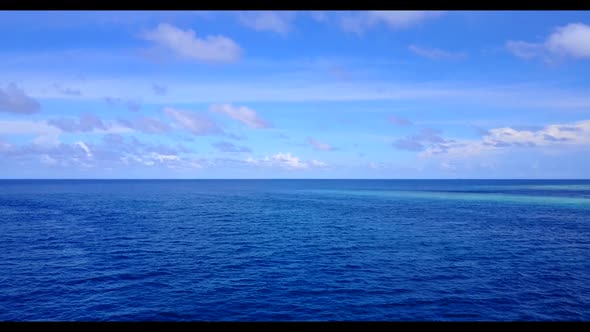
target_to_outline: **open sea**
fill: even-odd
[[[590,320],[590,181],[563,180],[159,180],[1,180],[0,185],[0,321],[571,321]]]

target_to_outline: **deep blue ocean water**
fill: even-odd
[[[469,321],[590,320],[590,181],[426,180],[122,180],[48,181],[0,181],[0,320],[5,321],[339,321]]]

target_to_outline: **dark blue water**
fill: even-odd
[[[427,320],[440,321],[590,320],[590,181],[429,181],[335,180],[200,180],[192,181],[0,181],[0,321],[127,321],[131,320],[252,321],[366,320],[389,321]]]

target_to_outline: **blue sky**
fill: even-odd
[[[561,11],[517,12],[408,11],[192,12],[7,12],[0,13],[0,178],[589,178],[590,170],[590,13]]]

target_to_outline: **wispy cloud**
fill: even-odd
[[[257,31],[269,31],[285,36],[292,30],[292,22],[295,17],[295,12],[279,11],[281,12],[273,11],[253,11],[249,12],[241,12],[237,14],[240,22],[245,26],[253,29]]]
[[[209,135],[222,134],[223,130],[214,122],[206,114],[166,107],[163,112],[172,119],[178,127],[182,128],[190,132],[194,135]]]
[[[394,81],[364,81],[315,82],[309,76],[303,79],[290,81],[277,85],[275,81],[258,76],[251,82],[246,83],[234,80],[200,81],[197,77],[193,80],[175,80],[173,90],[169,90],[166,96],[158,96],[152,93],[146,93],[144,79],[132,77],[117,79],[89,79],[85,81],[71,81],[83,89],[84,95],[70,98],[78,100],[94,100],[109,96],[114,100],[140,100],[144,104],[154,103],[161,104],[216,103],[231,96],[232,100],[240,103],[261,102],[359,101],[374,100],[404,100],[433,101],[449,103],[459,102],[463,105],[479,105],[483,104],[524,108],[561,109],[585,109],[590,107],[590,96],[584,87],[576,87],[568,89],[536,83],[522,84],[495,84],[483,81],[463,82],[452,82],[442,81],[430,83],[414,83]],[[18,80],[24,89],[39,99],[62,99],[67,97],[57,93],[51,87],[54,81],[44,77],[33,78],[29,77]]]
[[[542,44],[538,44],[530,43],[522,41],[515,41],[509,40],[511,41],[506,42],[506,47],[509,52],[516,56],[521,58],[528,59],[538,56],[544,49]]]
[[[407,48],[414,53],[420,56],[434,60],[461,60],[467,58],[467,54],[460,52],[452,52],[436,48],[432,48],[420,47],[415,45],[411,45]]]
[[[0,136],[25,135],[31,135],[35,136],[34,141],[40,144],[55,144],[59,142],[58,138],[62,131],[62,130],[54,126],[50,125],[45,121],[18,121],[0,120]]]
[[[444,12],[432,11],[369,11],[365,12],[361,12],[341,17],[341,27],[346,31],[354,32],[360,34],[376,25],[383,24],[392,29],[404,29],[421,23],[427,20],[436,18],[442,15]]]
[[[183,30],[172,25],[164,23],[160,23],[155,29],[143,33],[141,37],[146,40],[151,41],[162,47],[166,48],[181,57],[205,62],[220,63],[234,62],[240,58],[242,50],[238,44],[231,39],[222,35],[207,36],[201,39],[197,37],[194,31],[189,29]]]
[[[103,121],[93,114],[86,112],[81,115],[78,119],[72,118],[63,118],[51,119],[47,121],[47,123],[60,129],[65,132],[71,132],[69,133],[80,132],[90,132],[96,129],[102,130],[106,130],[107,126],[103,122]]]
[[[262,129],[272,127],[269,123],[259,117],[255,110],[249,108],[244,106],[234,106],[230,104],[215,104],[210,107],[211,112],[220,113],[226,115],[233,119],[241,122],[252,128]]]
[[[391,115],[393,116],[389,116],[388,121],[393,124],[400,126],[409,126],[413,125],[413,122],[405,118],[397,116]]]
[[[212,144],[214,147],[220,151],[225,152],[236,153],[247,152],[251,152],[251,149],[245,146],[239,146],[232,143],[230,142],[223,141],[219,142],[216,142]]]
[[[170,126],[158,119],[146,116],[142,116],[131,120],[121,119],[119,121],[120,124],[131,129],[150,134],[158,134],[167,133],[171,131]]]
[[[308,138],[308,143],[317,150],[322,151],[332,151],[336,149],[331,145],[317,140],[312,138]]]
[[[40,105],[38,101],[27,95],[26,95],[24,91],[18,87],[13,83],[9,83],[5,89],[0,87],[0,112],[14,113],[19,114],[32,114],[38,112],[40,109]]]

